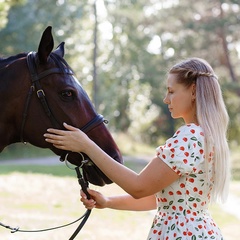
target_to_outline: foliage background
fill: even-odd
[[[240,21],[240,4],[238,0],[196,0],[190,4],[188,0],[95,0],[85,0],[81,1],[69,0],[38,1],[34,0],[0,0],[0,56],[4,57],[22,52],[37,50],[42,31],[49,25],[53,26],[53,31],[56,47],[62,40],[66,42],[66,58],[74,70],[79,80],[92,98],[98,111],[109,120],[111,130],[118,133],[123,132],[130,134],[134,140],[156,145],[171,135],[181,122],[171,120],[167,107],[161,102],[165,94],[165,79],[168,68],[181,59],[194,56],[205,58],[213,67],[219,77],[225,99],[231,120],[229,132],[229,139],[232,147],[238,145],[240,141],[239,135],[240,131],[239,121],[240,117],[240,83],[239,79],[240,73],[239,63],[240,57],[239,25]]]

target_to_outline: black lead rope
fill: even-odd
[[[69,226],[81,220],[82,218],[82,220],[78,227],[69,239],[69,240],[73,240],[77,235],[85,224],[87,220],[91,213],[91,209],[90,211],[89,209],[85,212],[86,213],[76,220],[70,223],[63,225],[55,227],[45,229],[35,230],[23,230],[18,227],[12,227],[8,225],[6,225],[0,222],[0,226],[11,230],[11,233],[20,232],[42,232],[47,231],[54,230],[65,227]],[[83,191],[86,195],[88,199],[90,199],[90,195],[87,191],[88,186],[88,182],[86,182],[82,175],[80,171],[80,167],[76,167],[75,170],[77,174],[78,180],[79,183]]]
[[[88,186],[88,182],[86,182],[84,178],[83,177],[83,176],[80,171],[80,167],[76,167],[75,170],[77,174],[78,180],[79,183],[81,187],[83,192],[86,194],[88,200],[89,199],[91,198],[90,195],[87,190]],[[87,220],[91,213],[91,211],[92,210],[88,209],[85,214],[84,218],[78,227],[69,239],[69,240],[73,240],[77,235],[85,224]]]

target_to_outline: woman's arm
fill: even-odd
[[[86,153],[92,160],[109,178],[123,189],[128,193],[135,198],[141,198],[152,195],[160,191],[178,179],[179,177],[172,169],[157,157],[153,158],[153,160],[138,174],[123,165],[122,165],[115,161],[100,148],[84,133],[78,129],[64,123],[64,126],[68,131],[53,129],[48,129],[48,133],[43,135],[45,136],[47,142],[52,143],[56,147],[60,149]]]
[[[153,195],[146,197],[138,199],[135,199],[131,196],[126,194],[126,195],[107,197],[103,195],[99,192],[91,189],[87,189],[92,199],[88,200],[85,194],[81,190],[81,198],[80,200],[82,201],[86,208],[90,209],[95,208],[103,209],[104,208],[109,208],[118,210],[139,211],[146,211],[156,209],[157,205],[156,204],[156,197]]]

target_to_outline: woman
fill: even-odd
[[[123,210],[143,210],[158,209],[147,240],[184,239],[223,239],[222,234],[208,212],[208,206],[211,201],[220,200],[225,200],[228,192],[229,176],[229,150],[226,137],[227,128],[229,119],[222,96],[218,80],[212,68],[205,60],[197,58],[191,58],[177,64],[170,69],[167,80],[167,93],[164,99],[174,120],[181,117],[184,121],[184,125],[178,129],[174,135],[164,145],[157,148],[157,154],[139,174],[132,171],[126,167],[115,162],[82,132],[78,129],[64,123],[64,127],[69,131],[50,129],[45,135],[46,141],[61,149],[77,152],[85,152],[106,175],[127,192],[124,196],[105,197],[101,193],[88,189],[92,199],[87,201],[85,194],[81,193],[81,200],[87,208],[109,208]]]

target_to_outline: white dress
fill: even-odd
[[[158,207],[148,238],[148,240],[190,240],[213,239],[222,240],[223,238],[219,229],[208,212],[208,206],[211,198],[212,180],[207,180],[204,161],[204,135],[201,127],[194,124],[188,124],[179,128],[172,138],[168,139],[165,145],[157,148],[157,156],[178,174],[180,178],[172,184],[160,192],[156,194]],[[213,153],[210,153],[209,161],[211,164]],[[210,168],[209,175],[213,175]]]

